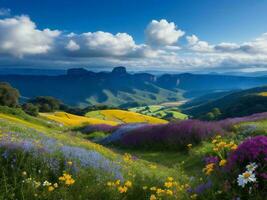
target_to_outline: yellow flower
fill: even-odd
[[[233,144],[231,148],[231,150],[235,150],[239,147],[235,144]]]
[[[160,188],[159,187],[156,191],[157,194],[159,195],[163,193],[165,193],[163,192],[165,191]]]
[[[22,174],[23,176],[27,176],[27,172],[25,171],[23,171]]]
[[[132,182],[130,181],[126,181],[125,184],[125,186],[130,187],[128,188],[132,187]]]
[[[153,194],[150,196],[150,200],[156,200],[157,199],[155,195]]]
[[[173,183],[171,182],[165,182],[164,185],[166,188],[169,188],[173,186]]]
[[[113,183],[109,181],[108,183],[107,181],[107,186],[111,187],[112,185],[113,187]]]
[[[172,182],[174,180],[173,177],[168,177],[167,180],[168,181]]]
[[[152,191],[156,191],[157,188],[155,187],[151,187],[150,190]]]
[[[119,179],[115,181],[115,185],[120,185],[120,180]]]
[[[192,148],[192,144],[188,144],[187,146],[190,150]]]
[[[226,165],[227,162],[228,161],[224,159],[219,162],[219,166],[221,166],[222,167]]]
[[[218,143],[217,142],[217,140],[215,138],[213,141],[212,139],[212,144]]]
[[[53,186],[49,186],[48,189],[49,192],[52,192],[55,188]]]
[[[72,161],[69,161],[66,163],[70,166],[72,166],[73,162],[72,164]]]
[[[56,183],[55,183],[52,185],[56,188],[58,188],[58,184]]]
[[[172,196],[173,195],[173,191],[169,190],[166,190],[166,194]]]
[[[126,186],[119,186],[118,189],[119,192],[122,193],[126,193],[128,189]]]
[[[215,164],[214,163],[210,163],[208,164],[207,164],[203,170],[203,173],[204,171],[206,175],[210,175],[212,171],[214,171]]]

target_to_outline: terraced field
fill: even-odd
[[[96,118],[102,120],[106,120],[111,121],[122,124],[125,123],[139,123],[158,124],[162,124],[167,123],[167,121],[153,117],[137,113],[133,112],[126,111],[122,110],[100,110],[98,111],[92,111],[87,113],[86,116],[87,117]]]

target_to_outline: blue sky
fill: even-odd
[[[214,71],[224,69],[223,65],[229,66],[227,70],[265,69],[267,61],[264,56],[265,50],[265,34],[267,30],[267,0],[222,0],[218,1],[210,0],[134,0],[130,1],[122,0],[92,0],[88,1],[74,0],[57,1],[53,0],[0,0],[0,20],[5,24],[5,20],[13,18],[17,20],[18,25],[16,31],[20,29],[19,24],[23,22],[26,27],[32,30],[32,34],[47,29],[61,33],[50,32],[53,36],[45,33],[45,37],[36,34],[47,42],[30,42],[29,49],[24,49],[17,53],[11,52],[12,48],[0,49],[6,57],[2,60],[6,66],[54,66],[58,67],[75,65],[84,66],[102,65],[111,66],[119,64],[129,65],[131,67],[145,67],[149,68],[166,66],[166,69],[181,70],[210,70]],[[120,42],[126,37],[116,37],[115,43],[119,43],[119,47],[115,46],[111,51],[119,50],[120,52],[113,54],[109,54],[101,42],[100,46],[95,47],[94,39],[98,40],[99,46],[99,38],[107,37],[113,40],[117,33],[125,33],[133,39],[134,44],[130,47],[120,48],[126,44]],[[160,20],[166,20],[165,27],[173,22],[175,27],[173,34],[166,35],[166,37],[175,37],[175,31],[181,30],[183,34],[176,33],[176,38],[169,41],[155,41],[156,37],[150,34],[154,31],[164,27],[164,23]],[[0,38],[0,44],[11,43],[17,38],[4,38]],[[146,31],[152,20],[156,20],[156,27],[148,33]],[[148,57],[143,55],[137,58],[142,53],[138,51],[149,52],[149,55],[156,54],[161,56]],[[67,46],[71,40],[71,53],[61,49]],[[67,39],[67,34],[72,32],[76,34],[75,38]],[[5,27],[0,24],[0,33],[8,33]],[[25,40],[18,42],[24,44],[31,35],[25,35]],[[28,22],[19,18],[25,15],[29,18]],[[98,30],[113,35],[96,34]],[[84,38],[83,33],[94,33],[88,37]],[[257,53],[257,60],[252,61],[253,54]],[[82,42],[91,43],[86,47],[82,47]],[[191,38],[191,45],[187,44],[193,34],[197,38]],[[35,28],[30,27],[29,23],[35,23]],[[1,10],[9,12],[1,15]],[[16,57],[11,62],[8,57]],[[14,28],[9,27],[8,31],[14,31]],[[172,60],[164,65],[164,61]],[[254,40],[261,40],[260,44]],[[165,31],[161,29],[160,35]],[[202,58],[209,56],[208,60]],[[134,52],[129,52],[131,47]],[[155,61],[156,57],[161,60]]]

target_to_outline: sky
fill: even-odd
[[[0,68],[6,68],[11,67],[59,69],[78,67],[85,67],[89,69],[98,69],[122,65],[132,70],[152,70],[188,72],[192,71],[215,72],[226,72],[237,71],[246,72],[267,71],[267,0],[222,0],[218,1],[210,0],[126,0],[66,0],[62,1],[58,0],[0,0]]]

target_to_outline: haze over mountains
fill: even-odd
[[[56,74],[33,75],[22,74],[18,75],[10,75],[0,74],[0,81],[8,82],[20,91],[22,96],[26,98],[31,98],[37,96],[52,96],[61,99],[65,104],[84,106],[92,104],[104,104],[116,106],[124,106],[126,107],[135,103],[142,104],[153,104],[170,101],[178,101],[187,98],[191,98],[212,93],[251,88],[267,84],[267,77],[248,77],[224,75],[202,74],[192,74],[188,73],[182,74],[165,74],[157,76],[149,73],[128,73],[125,67],[115,67],[112,72],[94,72],[81,68],[69,69],[66,74]],[[61,71],[56,72],[61,73]]]

